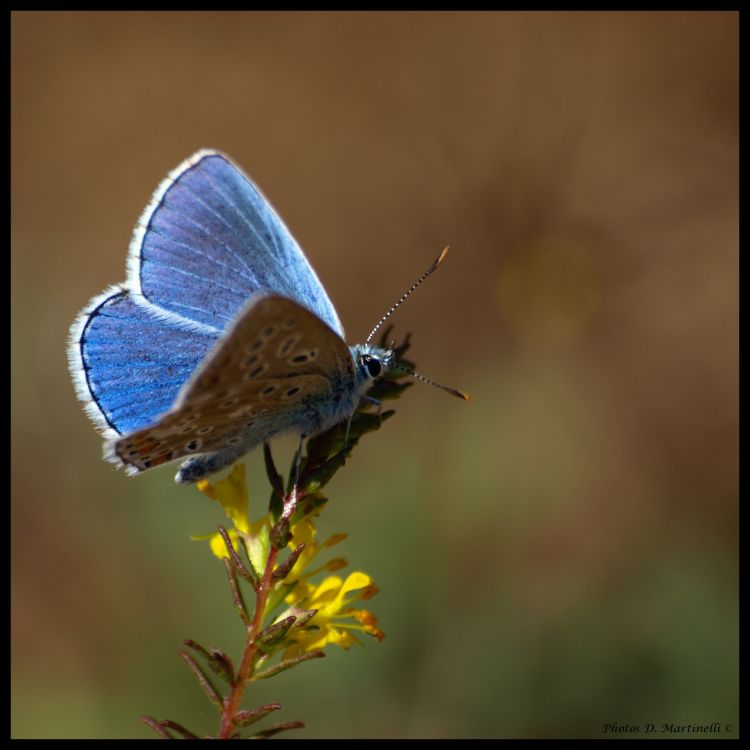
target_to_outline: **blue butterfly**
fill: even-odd
[[[306,438],[349,418],[374,380],[396,365],[393,351],[368,344],[348,347],[334,307],[300,247],[258,188],[226,155],[203,149],[175,168],[160,185],[136,226],[130,245],[126,283],[109,288],[85,307],[72,325],[69,344],[69,366],[79,399],[105,439],[104,457],[134,475],[168,462],[186,458],[174,479],[179,483],[192,483],[222,469],[279,432],[292,431]],[[416,285],[435,268],[445,252]]]

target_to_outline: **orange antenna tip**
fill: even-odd
[[[440,255],[436,260],[433,265],[433,270],[439,266],[443,261],[447,255],[450,246],[446,246],[443,250]]]

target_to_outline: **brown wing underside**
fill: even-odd
[[[314,315],[291,300],[272,295],[252,300],[180,392],[173,407],[153,425],[123,437],[114,444],[114,452],[123,463],[137,471],[143,471],[167,462],[195,454],[215,452],[250,439],[254,433],[270,436],[268,431],[288,427],[304,398],[323,395],[331,388],[331,377],[345,378],[354,376],[354,366],[349,349],[340,337]]]

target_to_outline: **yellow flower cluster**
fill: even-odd
[[[378,628],[375,616],[367,610],[353,608],[353,602],[369,600],[378,590],[368,574],[357,571],[351,573],[345,578],[330,574],[317,584],[310,579],[323,572],[335,572],[348,564],[344,558],[334,558],[311,570],[311,564],[321,550],[330,548],[347,538],[345,534],[335,534],[321,544],[316,543],[317,531],[310,514],[296,521],[290,526],[291,540],[288,545],[292,551],[304,543],[305,547],[286,576],[273,584],[280,590],[289,590],[282,599],[290,608],[275,618],[276,623],[289,616],[290,612],[315,610],[315,614],[302,628],[290,630],[284,640],[284,659],[294,658],[311,651],[318,650],[332,642],[346,650],[359,641],[356,636],[357,631],[366,633],[381,641],[384,635]],[[205,479],[196,485],[200,491],[220,504],[234,526],[227,532],[235,549],[239,551],[243,541],[251,563],[257,574],[261,574],[267,555],[254,556],[254,550],[267,546],[268,534],[272,523],[268,515],[253,523],[249,517],[249,499],[245,478],[244,464],[236,464],[227,478],[212,484]],[[219,558],[229,557],[223,537],[217,533],[193,538],[209,540],[212,552]]]

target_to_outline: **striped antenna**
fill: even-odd
[[[407,298],[411,293],[415,291],[417,287],[433,273],[444,259],[448,251],[448,247],[446,247],[430,267],[388,311],[379,321],[369,334],[365,342],[367,345],[377,331],[390,316]],[[444,386],[438,386],[442,388]]]
[[[468,401],[472,400],[469,394],[454,388],[443,385],[436,382],[414,371],[395,363],[390,369],[396,369],[409,375],[423,382],[443,390],[460,399]]]

